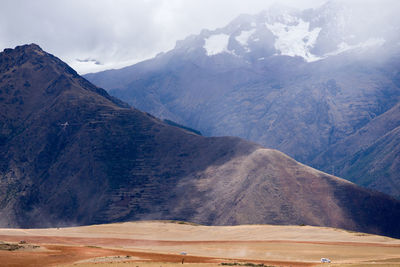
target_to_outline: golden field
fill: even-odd
[[[244,225],[238,226],[202,226],[180,222],[158,221],[146,221],[63,228],[37,229],[0,229],[0,262],[0,266],[74,266],[78,267],[99,266],[169,267],[186,265],[192,267],[233,266],[302,266],[400,266],[400,240],[381,236],[352,232],[331,228],[304,226]],[[320,258],[328,258],[333,262],[321,264]],[[12,244],[15,249],[10,249]]]

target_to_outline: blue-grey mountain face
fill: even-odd
[[[399,197],[400,179],[399,167],[392,164],[391,159],[382,156],[383,163],[375,164],[371,162],[371,153],[363,153],[368,147],[376,145],[376,141],[400,125],[398,112],[390,116],[385,115],[400,101],[400,53],[399,22],[393,21],[388,27],[378,27],[383,24],[378,17],[364,19],[355,10],[332,1],[319,8],[302,11],[286,9],[278,6],[254,16],[242,15],[225,27],[211,31],[207,30],[177,42],[175,49],[144,62],[119,70],[114,70],[85,75],[90,81],[109,90],[111,94],[158,117],[172,120],[212,136],[229,135],[239,136],[282,151],[302,162],[393,195]],[[367,126],[372,122],[390,118],[390,127],[378,129]],[[353,137],[366,127],[373,132],[370,138]],[[351,149],[340,149],[340,153],[332,153],[346,142],[351,144]],[[391,176],[392,186],[387,186],[385,178]],[[384,172],[379,170],[390,164],[392,168]],[[368,156],[369,160],[362,160],[363,155]]]
[[[381,193],[368,190],[352,183],[316,170],[297,162],[279,151],[264,148],[257,144],[234,137],[203,137],[170,122],[165,123],[110,96],[102,89],[91,84],[58,58],[45,52],[38,45],[32,44],[4,50],[0,55],[0,227],[52,227],[151,219],[183,220],[213,225],[258,224],[302,224],[333,227],[399,237],[400,201]]]

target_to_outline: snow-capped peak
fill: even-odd
[[[206,51],[207,56],[211,56],[225,52],[231,53],[228,49],[229,40],[230,36],[226,34],[214,34],[216,35],[212,35],[205,39],[205,43],[203,47]]]
[[[291,24],[285,24],[278,22],[272,24],[266,23],[266,27],[273,33],[276,38],[275,43],[275,48],[280,51],[281,55],[293,56],[299,56],[304,58],[308,62],[316,61],[320,58],[312,54],[310,51],[314,46],[321,30],[321,28],[310,29],[310,23],[293,17],[285,13],[284,19]]]
[[[241,15],[225,27],[214,30],[204,30],[198,35],[186,39],[182,42],[177,43],[177,49],[182,52],[189,53],[199,48],[208,56],[212,56],[224,53],[232,55],[247,62],[253,62],[259,58],[268,58],[275,55],[281,55],[293,57],[301,57],[307,62],[311,62],[324,59],[348,51],[365,50],[380,46],[385,42],[389,42],[391,37],[377,27],[368,32],[359,29],[353,15],[353,10],[345,7],[344,3],[334,1],[314,9],[309,9],[302,11],[283,7],[279,5],[255,15]],[[396,32],[393,30],[384,29],[388,32]]]
[[[252,30],[245,31],[241,31],[240,35],[239,35],[235,37],[236,41],[244,47],[246,51],[250,51],[248,47],[248,41],[251,36],[255,33],[256,29],[250,29]]]

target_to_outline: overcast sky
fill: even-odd
[[[6,48],[28,43],[35,43],[68,63],[81,74],[105,69],[122,67],[154,56],[159,52],[171,50],[177,40],[183,39],[190,34],[198,34],[202,28],[213,29],[224,26],[241,13],[255,14],[268,7],[276,1],[264,0],[2,0],[0,12],[0,47],[1,51]],[[325,0],[280,0],[279,3],[302,9],[321,5]],[[76,62],[77,58],[83,60],[88,59],[97,60],[101,65],[82,63]]]

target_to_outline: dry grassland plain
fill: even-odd
[[[180,222],[158,221],[148,221],[146,222],[133,222],[77,227],[41,229],[0,229],[0,266],[74,266],[78,267],[95,266],[169,267],[176,266],[200,267],[223,266],[310,266],[400,266],[400,240],[386,237],[346,231],[338,229],[306,226],[243,225],[239,226],[202,226]],[[333,262],[323,264],[319,263],[321,258],[328,258]]]

